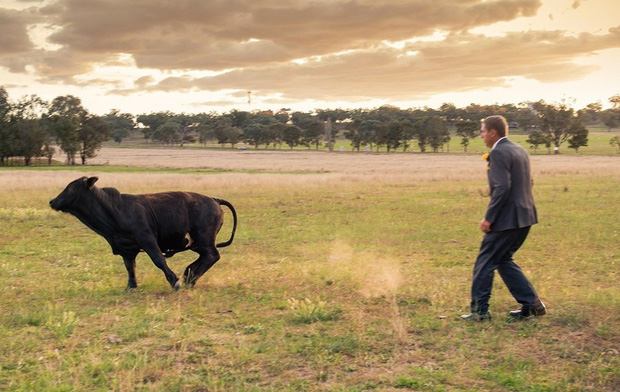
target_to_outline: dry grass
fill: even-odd
[[[392,154],[352,153],[348,152],[328,153],[319,153],[307,151],[244,151],[193,149],[133,149],[103,148],[91,163],[127,166],[232,170],[236,171],[253,170],[276,172],[305,172],[322,173],[361,174],[365,176],[384,175],[407,175],[424,180],[453,180],[480,176],[481,158],[477,156],[450,155],[426,153]],[[546,170],[550,172],[584,173],[599,172],[601,168],[617,166],[618,157],[600,156],[552,155],[554,156],[532,156],[533,170]]]
[[[252,151],[224,151],[210,150],[103,148],[96,159],[91,160],[93,165],[102,164],[148,168],[193,169],[204,169],[233,172],[210,176],[201,174],[181,176],[162,173],[116,173],[112,176],[99,173],[95,165],[90,171],[79,175],[102,175],[102,186],[123,187],[126,183],[132,188],[139,188],[141,184],[146,189],[158,188],[158,184],[165,184],[168,189],[233,189],[257,186],[277,187],[286,184],[303,187],[327,184],[340,184],[347,181],[367,183],[371,185],[390,183],[416,183],[446,181],[485,181],[485,162],[478,156],[431,154],[384,154],[320,153],[301,151],[284,152]],[[531,158],[534,178],[539,178],[543,175],[599,175],[603,173],[614,176],[620,175],[619,157],[558,155],[559,156],[535,156]],[[0,186],[4,189],[58,189],[76,177],[75,173],[61,172],[47,172],[43,177],[37,172],[19,171],[12,174],[8,172],[0,174]]]

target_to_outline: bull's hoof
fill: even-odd
[[[176,291],[178,291],[181,287],[181,283],[178,279],[177,282],[173,285],[173,289]]]
[[[197,279],[195,277],[194,279],[194,274],[190,267],[187,267],[186,272],[185,270],[183,282],[186,287],[189,288],[193,288],[195,284]]]

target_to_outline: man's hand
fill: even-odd
[[[485,219],[483,219],[480,224],[480,228],[482,232],[487,233],[491,231],[491,222],[490,222]]]

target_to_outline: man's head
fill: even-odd
[[[507,136],[509,127],[507,121],[503,116],[498,115],[494,115],[486,118],[482,121],[481,128],[481,137],[484,141],[486,145],[490,148],[501,138]]]

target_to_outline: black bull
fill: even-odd
[[[180,283],[176,274],[167,265],[166,258],[184,250],[194,250],[200,257],[186,268],[184,274],[184,283],[188,286],[193,286],[200,277],[221,258],[217,248],[230,245],[233,240],[237,224],[237,216],[234,207],[227,201],[189,192],[170,192],[138,195],[122,194],[114,188],[99,188],[94,185],[98,177],[82,177],[72,182],[54,199],[49,202],[52,209],[72,214],[94,231],[103,236],[111,246],[113,253],[122,257],[128,273],[128,289],[137,287],[135,275],[135,259],[140,251],[145,251],[156,266],[163,271],[167,280],[175,290],[180,288]],[[231,237],[228,241],[216,244],[215,239],[223,224],[223,213],[220,205],[225,205],[231,210],[233,217],[233,225]]]

